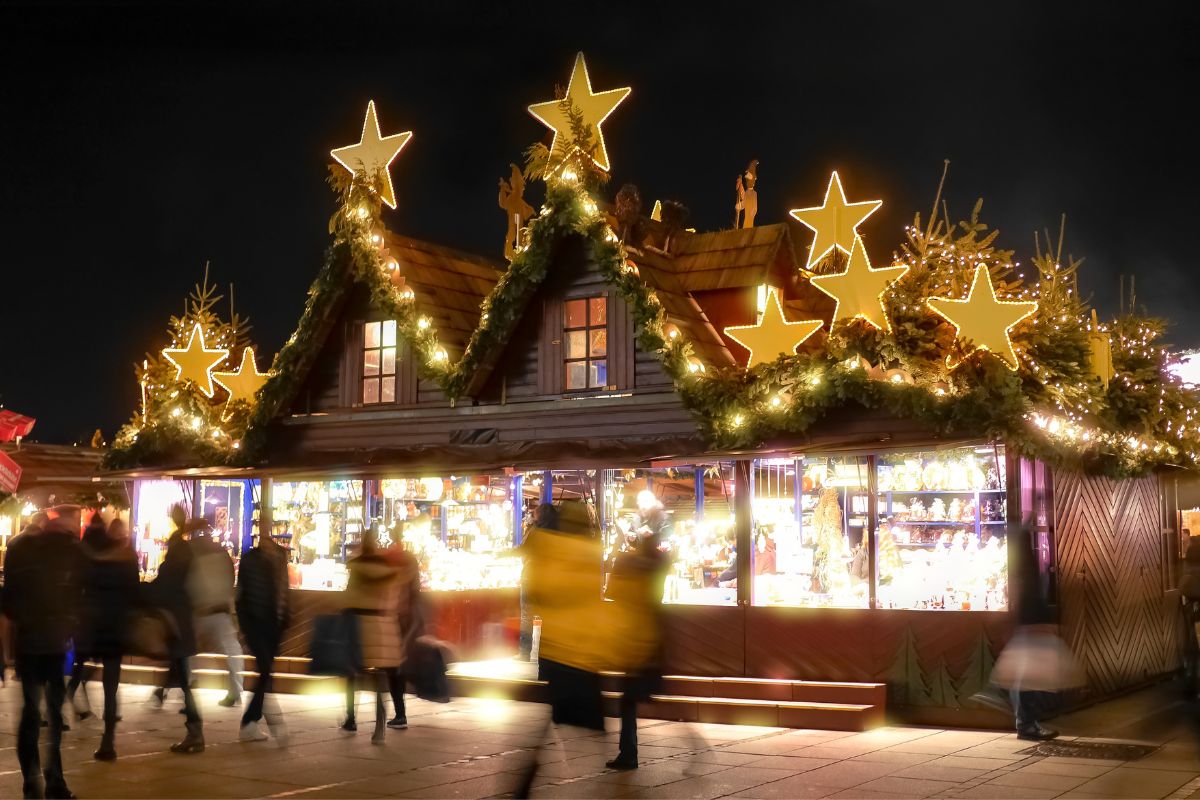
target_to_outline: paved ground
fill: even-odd
[[[1199,710],[1176,702],[1165,686],[1081,712],[1058,722],[1067,738],[1080,737],[1143,741],[1159,747],[1149,756],[1132,762],[1028,756],[1019,753],[1030,745],[1000,732],[889,727],[861,734],[647,721],[641,731],[643,768],[635,772],[608,772],[603,762],[614,754],[616,735],[565,729],[543,753],[535,796],[574,798],[884,798],[907,797],[1019,798],[1088,797],[1153,798],[1200,797],[1200,747],[1185,719]],[[389,797],[483,798],[511,793],[544,724],[544,708],[502,701],[460,700],[445,706],[411,702],[408,731],[389,731],[386,744],[372,746],[365,694],[358,735],[340,732],[338,697],[281,697],[291,736],[286,748],[272,742],[245,744],[237,742],[238,711],[217,707],[218,693],[201,692],[209,749],[196,757],[173,755],[166,748],[183,733],[177,701],[160,710],[147,704],[148,688],[124,687],[117,763],[99,764],[90,759],[99,737],[99,724],[85,721],[66,734],[64,757],[71,787],[82,798],[346,798]],[[11,684],[0,692],[0,798],[20,797],[20,778],[13,746],[20,688]]]

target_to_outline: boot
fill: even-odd
[[[172,752],[183,754],[193,754],[203,752],[205,748],[201,721],[186,723],[186,734],[183,740],[169,746]]]
[[[1042,726],[1039,722],[1034,722],[1029,724],[1023,725],[1017,728],[1017,738],[1022,740],[1033,741],[1048,741],[1057,738],[1059,734],[1056,730]]]
[[[70,791],[62,775],[53,776],[49,771],[45,771],[45,788],[44,797],[48,800],[75,800],[76,796]]]
[[[94,759],[100,761],[112,761],[116,760],[116,756],[114,744],[115,733],[110,729],[106,729],[104,733],[99,747],[93,754]]]

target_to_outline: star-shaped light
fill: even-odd
[[[814,276],[810,279],[813,285],[837,301],[831,321],[831,326],[840,319],[861,318],[878,329],[890,332],[890,322],[883,304],[883,296],[890,286],[901,278],[908,270],[907,266],[886,267],[875,269],[871,267],[861,237],[856,236],[851,249],[847,268],[843,273]]]
[[[582,119],[594,138],[596,150],[592,157],[598,167],[607,172],[610,167],[601,125],[617,106],[628,97],[632,88],[626,87],[596,93],[592,90],[583,52],[577,54],[572,74],[567,87],[566,95],[582,115]],[[563,155],[562,151],[572,136],[570,121],[560,106],[560,100],[552,100],[528,106],[529,113],[555,132],[549,154],[552,159]]]
[[[796,347],[822,327],[823,320],[788,321],[784,316],[776,289],[772,288],[768,292],[767,302],[761,318],[756,325],[724,327],[724,334],[750,351],[746,369],[773,361],[781,354],[794,355]]]
[[[359,143],[331,150],[331,156],[353,174],[365,170],[369,178],[373,180],[379,175],[380,184],[377,188],[382,201],[392,208],[396,209],[396,201],[390,174],[390,165],[412,137],[412,131],[381,137],[373,99],[368,105]]]
[[[211,373],[213,380],[227,391],[229,395],[224,414],[228,416],[230,405],[237,400],[245,400],[253,405],[256,393],[269,377],[269,373],[259,373],[256,363],[254,351],[249,346],[243,349],[241,363],[236,371]]]
[[[882,200],[876,200],[848,203],[838,174],[835,170],[831,175],[822,207],[817,207],[791,210],[790,215],[814,231],[815,235],[805,268],[810,268],[822,260],[835,247],[846,253],[850,252],[857,234],[856,228],[882,205]]]
[[[981,263],[976,269],[970,291],[966,299],[930,298],[926,301],[928,306],[955,327],[957,337],[969,341],[972,350],[985,349],[996,355],[1012,370],[1017,370],[1018,359],[1010,338],[1010,329],[1036,312],[1039,305],[1033,301],[1005,301],[997,298],[987,267]]]
[[[176,381],[191,381],[210,399],[214,394],[212,370],[223,362],[229,356],[229,350],[222,348],[210,349],[206,346],[204,332],[200,324],[196,323],[192,330],[185,348],[164,348],[161,355],[177,367]]]

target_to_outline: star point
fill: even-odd
[[[794,355],[797,347],[823,326],[823,320],[788,321],[783,313],[776,289],[772,288],[768,292],[767,302],[761,318],[755,325],[725,327],[724,332],[726,336],[746,348],[750,353],[746,368],[773,361],[781,354]]]
[[[377,187],[380,199],[392,209],[396,209],[396,200],[390,174],[390,165],[413,136],[411,131],[381,136],[374,101],[370,100],[368,104],[359,143],[331,150],[331,157],[353,174],[364,170],[372,181],[378,176],[381,184]]]
[[[997,298],[987,267],[981,263],[976,269],[970,291],[965,299],[928,298],[926,303],[936,313],[956,328],[956,337],[969,341],[971,351],[982,349],[991,352],[1003,361],[1008,368],[1015,371],[1018,367],[1019,361],[1010,337],[1011,328],[1037,312],[1038,304],[1033,301],[1006,301]]]
[[[229,350],[222,348],[211,349],[206,346],[204,332],[200,323],[196,323],[191,332],[186,346],[182,348],[165,348],[160,353],[177,368],[176,381],[192,381],[206,397],[212,398],[214,394],[212,370],[223,362],[229,356]]]
[[[891,326],[883,302],[883,296],[893,284],[902,278],[909,268],[905,266],[872,268],[861,237],[855,235],[846,270],[836,274],[814,276],[809,279],[815,287],[835,300],[835,309],[830,323],[830,327],[840,319],[860,318],[880,330],[891,332]]]
[[[602,171],[609,172],[610,166],[601,125],[618,105],[626,99],[631,92],[630,86],[593,93],[584,55],[581,51],[576,57],[566,94],[583,116],[584,123],[593,134],[596,144],[596,151],[591,158]],[[571,135],[570,120],[560,106],[560,99],[528,105],[529,113],[553,131],[554,135],[550,150],[551,158],[562,155],[562,151]]]
[[[882,200],[863,201],[851,203],[847,202],[839,175],[835,170],[831,175],[822,206],[790,210],[790,214],[798,221],[810,228],[815,234],[805,268],[810,268],[818,263],[835,248],[847,253],[851,252],[857,233],[856,228],[882,205]]]
[[[244,400],[253,404],[257,392],[270,376],[270,372],[264,373],[258,371],[254,350],[250,347],[246,347],[243,351],[241,360],[236,371],[212,372],[212,379],[228,392],[229,396],[223,416],[228,419],[230,407],[236,400]]]

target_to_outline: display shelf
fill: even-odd
[[[943,495],[947,494],[956,495],[992,494],[1005,493],[1005,489],[954,490],[893,490],[884,490],[884,493],[891,494],[914,495]]]
[[[967,527],[974,526],[977,521],[973,519],[957,521],[948,521],[942,520],[938,521],[926,520],[911,520],[903,519],[901,520],[894,520],[895,524],[902,525],[919,525],[942,526],[948,526]]]

